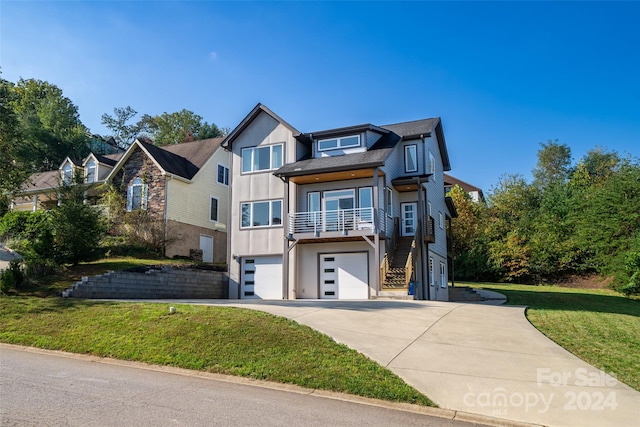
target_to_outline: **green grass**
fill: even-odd
[[[177,305],[175,314],[171,315],[167,304],[100,302],[26,296],[0,297],[0,342],[151,363],[299,385],[305,387],[343,392],[373,398],[433,406],[432,402],[391,372],[357,352],[308,327],[265,313],[236,308]]]
[[[640,299],[627,298],[613,291],[605,289],[580,289],[555,286],[537,286],[484,283],[467,283],[467,285],[499,292],[507,296],[507,304],[528,306],[526,313],[528,319],[537,329],[561,346],[587,362],[609,373],[613,373],[619,380],[640,391]]]

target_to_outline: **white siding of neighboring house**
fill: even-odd
[[[217,183],[217,167],[219,163],[228,166],[229,153],[220,147],[193,178],[190,183],[177,179],[169,179],[167,187],[168,191],[167,214],[168,219],[192,225],[226,232],[228,216],[228,187]],[[218,198],[218,222],[210,221],[210,196]]]
[[[284,143],[284,151],[283,156],[285,163],[291,163],[295,161],[295,148],[296,142],[291,131],[267,114],[262,111],[233,142],[232,147],[231,171],[233,203],[230,207],[230,222],[231,238],[229,255],[230,298],[236,298],[238,294],[238,284],[240,280],[240,264],[237,257],[268,255],[282,255],[286,223],[286,217],[282,217],[282,225],[273,227],[253,229],[241,229],[241,204],[244,202],[261,201],[277,199],[284,201],[285,184],[270,171],[242,174],[241,153],[243,148],[262,146],[280,143]],[[296,203],[292,199],[292,206]]]

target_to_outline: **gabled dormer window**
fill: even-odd
[[[360,146],[360,135],[353,135],[351,136],[318,140],[318,151],[332,150],[339,149],[347,148],[356,147]]]
[[[73,177],[73,167],[68,162],[64,167],[62,171],[62,180],[64,184],[71,184]]]
[[[87,183],[92,183],[96,181],[96,164],[93,160],[88,163],[87,164],[85,169],[86,171],[86,179],[85,179]]]

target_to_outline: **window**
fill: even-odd
[[[351,136],[335,138],[328,139],[318,140],[318,151],[332,150],[337,149],[356,147],[360,146],[360,136],[358,135]]]
[[[62,171],[62,179],[64,184],[71,184],[73,176],[73,168],[70,164],[66,164]]]
[[[242,149],[242,173],[247,173],[272,170],[280,168],[282,166],[283,158],[283,145],[281,144],[267,146]]]
[[[427,212],[428,216],[432,216],[432,209],[431,202],[427,202]]]
[[[307,220],[309,224],[314,224],[320,221],[320,192],[309,192],[308,195],[308,210],[309,214],[307,216]]]
[[[92,159],[86,166],[86,181],[87,183],[91,183],[95,182],[96,178],[96,165],[94,161]]]
[[[439,226],[442,230],[444,227],[444,216],[442,212],[439,212]]]
[[[429,259],[429,282],[430,286],[434,286],[434,266],[433,259],[431,256]]]
[[[385,190],[385,194],[386,212],[388,217],[393,217],[392,202],[392,189],[386,186]]]
[[[369,208],[373,207],[372,188],[370,187],[364,187],[359,189],[359,207],[362,208]]]
[[[429,173],[431,174],[435,174],[435,158],[431,152],[429,150],[429,158],[428,156],[429,164]]]
[[[229,168],[223,165],[219,164],[218,163],[217,178],[217,182],[223,185],[228,186],[229,182]]]
[[[278,226],[282,224],[282,200],[273,200],[271,201],[244,203],[241,204],[241,228],[263,227]]]
[[[147,201],[148,185],[144,184],[143,183],[141,178],[135,178],[132,183],[128,188],[127,197],[127,211],[131,211],[143,209],[144,211],[147,207]]]
[[[447,277],[446,274],[446,268],[444,263],[442,262],[440,262],[440,284],[441,288],[446,288],[448,283]]]
[[[218,222],[218,200],[216,197],[210,196],[210,218],[209,216],[210,221],[214,222]]]
[[[417,145],[406,145],[405,148],[405,172],[417,172],[418,168],[417,163]]]

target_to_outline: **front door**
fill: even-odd
[[[415,234],[417,222],[417,202],[411,203],[402,203],[401,206],[402,217],[401,222],[401,236],[414,236]]]

